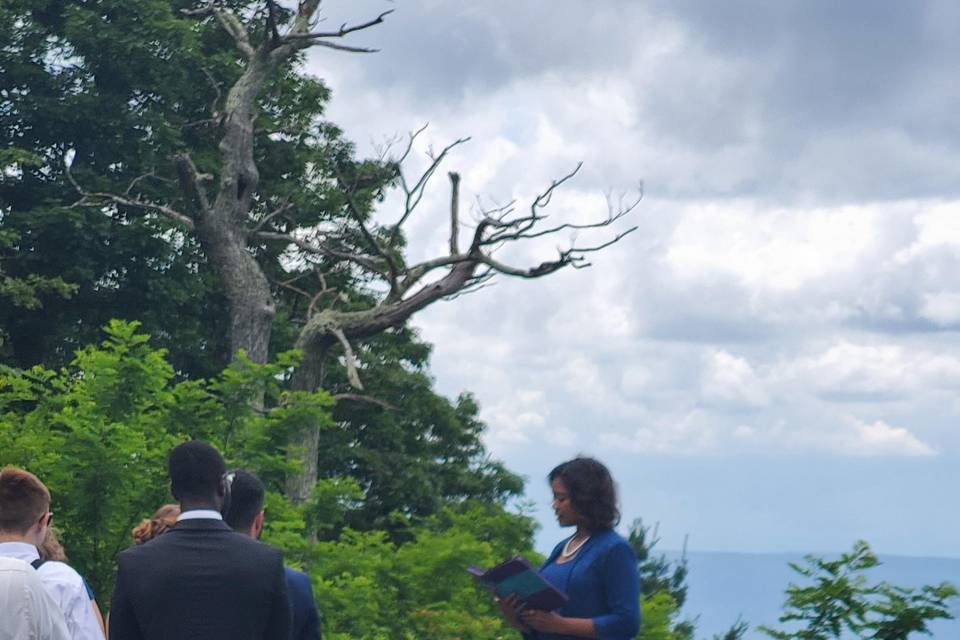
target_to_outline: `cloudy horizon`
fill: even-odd
[[[537,544],[547,549],[561,534],[553,523],[543,476],[553,464],[583,451],[608,462],[621,487],[624,518],[659,522],[664,546],[676,549],[690,533],[691,548],[730,551],[839,551],[863,537],[882,552],[960,557],[959,515],[948,510],[958,480],[960,371],[960,270],[960,137],[955,114],[960,91],[950,74],[960,49],[950,31],[960,7],[948,2],[673,2],[660,1],[447,3],[366,1],[324,5],[331,24],[396,10],[384,23],[351,41],[382,50],[368,57],[314,50],[305,66],[334,90],[327,114],[367,156],[386,138],[431,124],[418,141],[419,154],[470,135],[445,166],[462,174],[464,207],[477,200],[526,203],[582,160],[584,169],[556,195],[549,212],[558,220],[592,220],[606,216],[605,194],[644,192],[644,199],[626,222],[639,230],[595,257],[591,269],[565,271],[535,282],[501,278],[494,287],[427,309],[412,322],[434,346],[432,371],[443,393],[474,392],[481,405],[489,451],[528,478],[528,494],[544,527]],[[437,178],[409,227],[412,254],[422,258],[444,250],[448,186]],[[503,259],[529,267],[549,257],[561,239],[504,249]],[[388,198],[379,215],[394,216],[396,200]]]

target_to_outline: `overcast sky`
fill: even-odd
[[[583,160],[583,170],[554,200],[550,211],[556,220],[590,220],[606,215],[605,192],[629,193],[643,186],[644,200],[630,217],[640,230],[597,256],[591,269],[566,271],[536,282],[511,280],[420,313],[414,323],[435,347],[432,370],[444,394],[472,391],[482,404],[490,451],[524,476],[544,527],[537,544],[545,551],[559,538],[543,477],[553,465],[582,451],[608,462],[621,488],[624,520],[659,521],[664,547],[677,548],[689,533],[691,549],[743,551],[837,551],[864,537],[883,553],[960,556],[960,464],[960,206],[960,41],[955,36],[960,4],[952,1],[576,1],[398,2],[329,0],[324,9],[331,25],[396,9],[384,24],[351,40],[383,51],[366,57],[319,49],[310,55],[307,71],[325,79],[334,91],[328,114],[367,156],[385,139],[429,124],[417,152],[471,135],[446,166],[462,173],[464,202],[528,202],[545,186]],[[410,226],[413,255],[424,257],[444,251],[447,192],[446,178],[437,180]],[[502,258],[529,267],[553,256],[563,238],[504,250]],[[396,200],[385,202],[383,219],[397,216]]]

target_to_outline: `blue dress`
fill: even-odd
[[[612,529],[594,533],[571,560],[562,564],[556,563],[566,539],[556,546],[540,570],[543,576],[569,597],[568,603],[557,611],[562,617],[592,618],[599,640],[631,640],[636,637],[640,626],[639,591],[639,577],[636,557],[629,543]],[[576,640],[575,636],[533,632],[524,636],[529,640]]]

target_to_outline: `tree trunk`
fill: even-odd
[[[269,283],[262,270],[246,247],[246,239],[238,239],[236,230],[214,220],[206,220],[198,224],[198,235],[205,251],[223,285],[229,305],[231,359],[241,350],[254,362],[262,364],[267,362],[275,307]]]
[[[303,351],[304,360],[293,376],[293,385],[296,390],[313,391],[320,389],[323,383],[323,363],[336,341],[331,332],[341,330],[346,338],[362,338],[372,336],[389,328],[401,326],[410,316],[434,302],[459,291],[473,276],[478,266],[476,262],[465,262],[457,265],[435,283],[424,288],[409,298],[398,303],[387,303],[362,311],[344,312],[327,309],[313,316],[302,329],[296,346]],[[307,499],[318,478],[317,462],[319,441],[319,430],[314,428],[297,435],[291,443],[294,450],[300,453],[301,471],[288,479],[287,494],[295,503]]]
[[[292,441],[291,457],[301,464],[300,472],[287,477],[286,494],[295,503],[300,503],[308,499],[318,479],[318,463],[320,432],[319,426],[314,425],[295,435]],[[329,348],[329,342],[328,347],[309,350],[304,350],[304,358],[299,367],[294,371],[291,383],[292,388],[297,391],[315,391],[321,388],[324,382],[325,362]]]

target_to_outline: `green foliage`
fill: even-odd
[[[641,598],[642,627],[637,639],[648,640],[693,640],[696,629],[695,621],[688,618],[681,618],[681,609],[686,600],[688,567],[685,554],[677,561],[669,561],[664,554],[655,554],[654,549],[658,542],[657,528],[644,525],[641,519],[632,522],[628,535],[628,540],[637,556]],[[738,620],[721,636],[714,636],[714,640],[742,640],[749,627],[745,622]]]
[[[18,277],[11,276],[4,272],[3,263],[12,259],[16,254],[20,238],[19,232],[11,229],[0,229],[0,302],[9,307],[21,310],[37,310],[42,308],[44,298],[56,297],[67,299],[76,291],[77,287],[68,283],[58,276],[54,277],[31,273]],[[0,150],[0,172],[4,171],[4,153]],[[5,332],[0,328],[0,348],[6,339]],[[7,159],[18,158],[18,154],[6,153]]]
[[[64,544],[72,559],[105,601],[110,593],[116,553],[131,543],[130,529],[169,498],[166,481],[165,457],[175,443],[197,436],[219,445],[231,465],[248,468],[275,482],[290,468],[284,446],[290,431],[301,427],[306,415],[317,424],[328,425],[332,399],[325,393],[286,395],[280,389],[276,378],[292,365],[293,355],[285,355],[269,365],[255,365],[243,359],[212,380],[177,382],[163,350],[152,348],[136,323],[113,321],[106,327],[107,340],[78,352],[69,367],[54,371],[38,366],[22,372],[0,374],[0,444],[5,463],[26,467],[42,478],[50,487]],[[272,526],[279,540],[305,518],[304,508],[282,507],[274,494],[271,503],[278,508]],[[268,410],[260,410],[250,402],[250,389],[264,389]]]
[[[324,613],[325,637],[332,640],[345,640],[349,638],[390,639],[394,638],[485,640],[516,637],[516,633],[502,621],[488,593],[481,589],[464,569],[467,565],[491,566],[519,552],[536,561],[538,557],[530,548],[531,520],[486,505],[472,504],[447,509],[412,529],[410,540],[401,544],[394,543],[381,531],[358,532],[347,528],[337,540],[319,543],[314,550],[315,559],[309,570]],[[525,540],[514,537],[522,530]]]
[[[637,636],[637,640],[685,640],[689,637],[682,632],[675,629],[675,619],[679,613],[679,608],[675,600],[667,590],[658,590],[646,595],[641,595],[641,615],[642,623],[640,632]]]
[[[200,170],[216,178],[219,170],[218,132],[212,112],[222,109],[227,90],[242,71],[235,45],[215,19],[201,20],[180,12],[197,4],[189,0],[106,0],[68,3],[45,0],[5,0],[0,9],[0,163],[0,229],[17,235],[18,250],[5,259],[2,270],[14,283],[57,283],[57,277],[76,288],[70,297],[45,296],[43,309],[0,306],[0,329],[9,336],[0,357],[18,367],[67,365],[76,349],[96,340],[101,326],[114,317],[139,319],[158,345],[165,348],[179,377],[214,378],[231,358],[226,340],[229,324],[222,289],[194,237],[158,215],[133,206],[76,206],[79,195],[63,169],[69,156],[73,178],[86,190],[117,193],[148,202],[160,202],[187,211],[171,159],[187,148]],[[356,206],[366,212],[395,172],[379,163],[354,161],[352,148],[337,127],[321,121],[330,90],[320,80],[304,74],[297,58],[270,78],[259,100],[255,150],[261,184],[250,214],[249,227],[255,226],[272,211],[284,206],[284,215],[273,219],[266,229],[282,232],[325,224],[335,228],[343,217],[344,203],[335,175],[364,186],[352,195]],[[291,348],[297,327],[289,323],[303,315],[306,297],[279,295],[275,354]],[[284,248],[276,243],[254,248],[265,272],[276,281],[295,282],[298,267],[280,259]],[[251,21],[254,40],[263,36],[264,2],[226,2]],[[318,265],[342,291],[359,285],[348,267],[325,261]],[[10,293],[25,299],[22,287]]]
[[[795,571],[812,583],[805,586],[792,584],[788,587],[784,613],[779,620],[788,627],[784,630],[760,627],[766,634],[779,640],[824,640],[849,637],[876,640],[906,640],[913,633],[930,634],[928,623],[933,620],[953,618],[948,603],[958,595],[957,589],[949,583],[913,589],[893,586],[883,582],[870,584],[865,573],[881,563],[865,541],[857,541],[850,553],[845,553],[835,560],[827,560],[813,556],[806,556],[806,565],[790,564]]]
[[[293,470],[286,444],[293,433],[311,424],[335,431],[330,394],[286,391],[285,381],[298,360],[297,353],[282,353],[271,364],[257,365],[242,357],[214,378],[179,382],[164,350],[154,348],[137,323],[111,321],[101,344],[79,350],[69,366],[56,370],[38,367],[0,374],[0,449],[5,463],[25,467],[38,474],[50,487],[62,539],[73,563],[91,583],[103,603],[109,602],[116,553],[131,544],[130,528],[168,500],[165,463],[169,449],[186,438],[202,438],[220,447],[230,466],[254,470],[267,484],[265,541],[284,550],[287,562],[310,573],[330,638],[457,638],[481,640],[509,637],[487,594],[476,586],[464,567],[469,564],[489,566],[520,552],[537,561],[530,548],[535,525],[528,516],[508,513],[498,500],[465,497],[471,490],[447,487],[451,494],[429,513],[399,503],[390,530],[356,530],[344,525],[377,496],[350,475],[322,478],[305,504],[293,505],[281,493],[284,477]],[[394,472],[419,480],[414,452],[407,451],[409,467],[399,466]],[[316,531],[327,540],[313,544],[307,532]]]
[[[659,540],[656,527],[651,528],[638,519],[632,523],[628,535],[628,540],[637,556],[643,618],[643,624],[639,638],[679,640],[693,640],[694,626],[691,621],[680,618],[680,610],[686,599],[686,578],[688,570],[685,556],[676,562],[671,562],[662,554],[654,554],[654,549]]]
[[[367,402],[342,401],[333,409],[336,428],[324,430],[320,435],[319,469],[322,477],[353,477],[366,491],[366,499],[347,515],[347,524],[356,530],[385,529],[400,537],[409,523],[436,513],[448,502],[473,500],[499,504],[520,494],[523,487],[521,479],[488,456],[481,440],[484,425],[479,418],[479,406],[470,394],[463,394],[453,401],[435,392],[427,369],[430,347],[418,339],[412,329],[390,330],[357,344],[357,356],[361,366],[365,393],[390,402],[390,408]],[[333,370],[325,386],[333,393],[352,391],[341,370]]]

